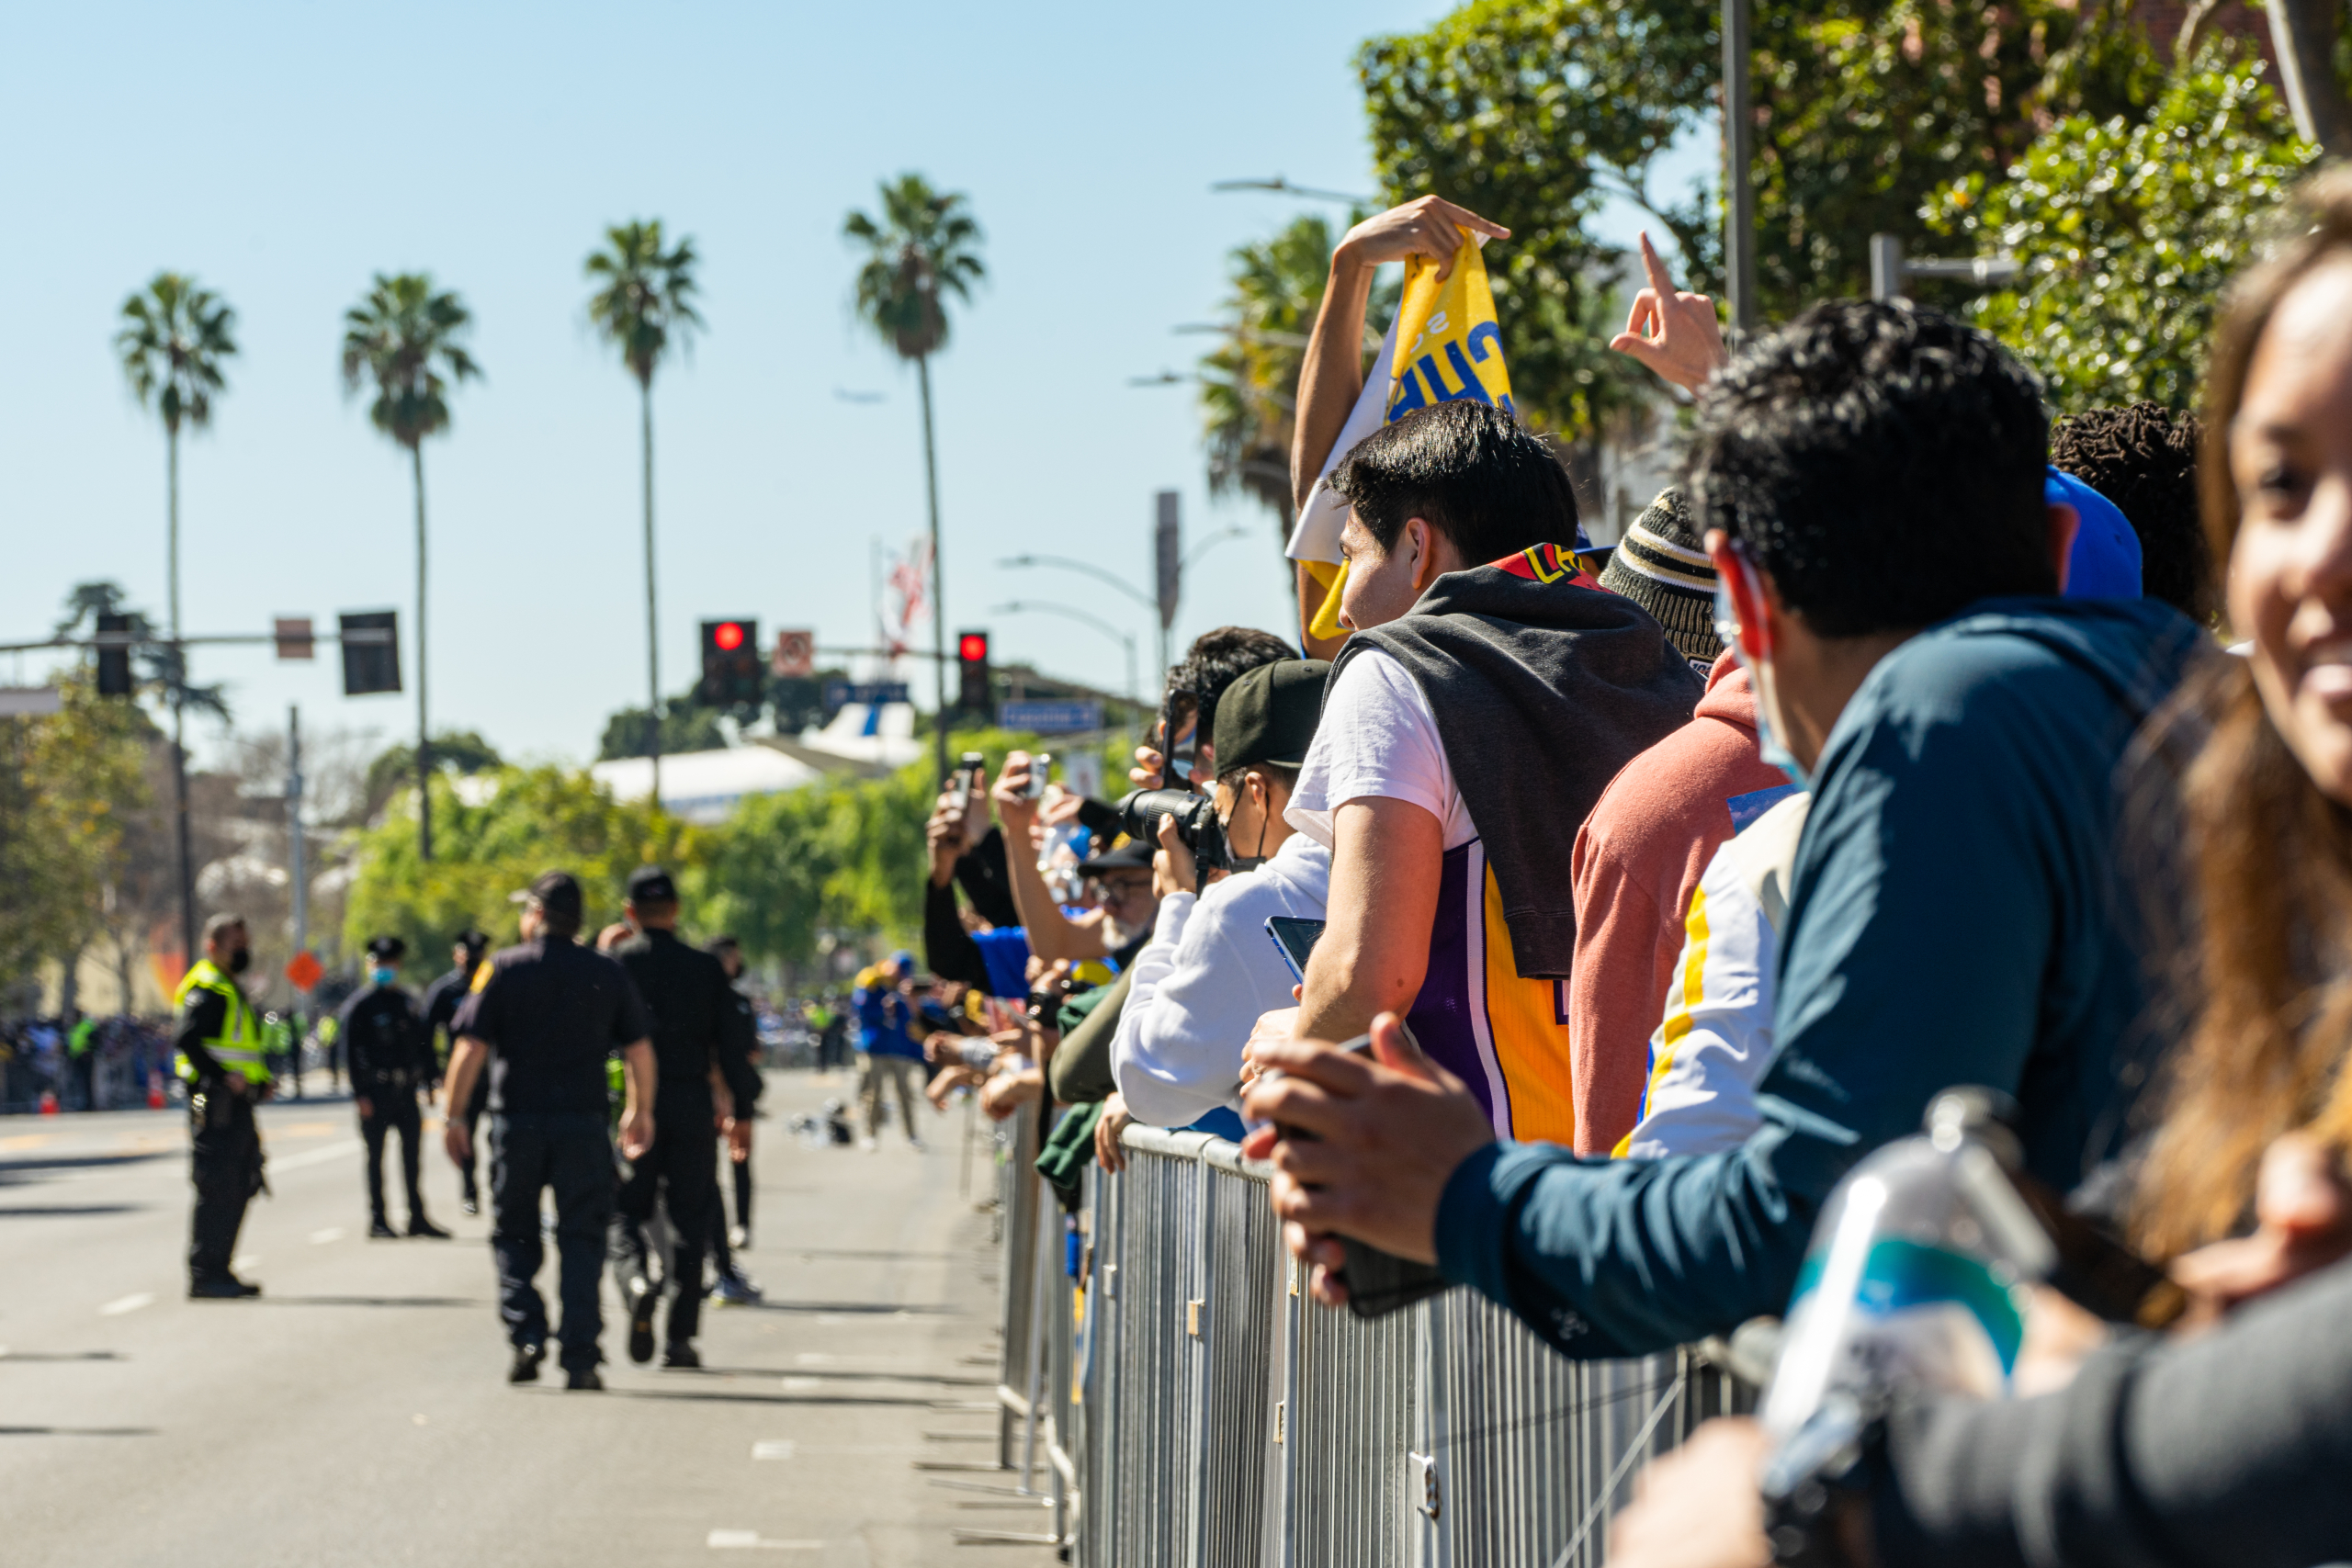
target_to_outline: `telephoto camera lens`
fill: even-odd
[[[1223,829],[1216,817],[1214,803],[1209,797],[1185,790],[1165,789],[1133,793],[1119,804],[1125,830],[1132,837],[1147,844],[1157,846],[1159,818],[1174,818],[1179,838],[1193,853],[1199,874],[1231,868]]]

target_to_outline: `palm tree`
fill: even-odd
[[[481,376],[480,368],[461,341],[470,322],[469,313],[454,291],[435,291],[430,275],[413,272],[391,276],[378,273],[363,300],[346,312],[340,363],[347,393],[355,393],[370,379],[377,391],[368,412],[372,424],[410,453],[414,484],[416,543],[416,627],[418,707],[417,773],[420,858],[432,860],[428,685],[426,507],[421,446],[425,437],[446,430],[451,420],[446,395],[450,384]]]
[[[916,364],[920,386],[931,547],[936,705],[936,761],[940,778],[946,777],[949,712],[946,693],[944,584],[929,358],[945,345],[950,333],[944,296],[968,302],[972,286],[987,276],[978,251],[982,236],[962,194],[935,192],[922,175],[911,173],[880,185],[882,220],[854,210],[845,219],[843,237],[866,248],[867,256],[856,275],[854,310],[903,358]]]
[[[662,224],[659,219],[611,226],[606,232],[606,247],[586,257],[585,276],[602,284],[588,303],[590,321],[617,348],[628,371],[639,380],[641,396],[643,513],[650,724],[646,731],[652,771],[650,802],[659,813],[662,702],[659,671],[654,531],[653,446],[650,394],[654,373],[674,341],[682,349],[703,322],[692,302],[697,288],[694,273],[698,259],[691,237],[682,237],[674,248],[665,252]]]
[[[170,652],[175,677],[167,693],[172,701],[176,847],[184,954],[194,962],[197,934],[184,739],[186,679],[180,602],[178,448],[182,423],[199,430],[209,428],[213,394],[225,389],[222,364],[236,353],[233,310],[186,275],[161,271],[146,288],[126,299],[114,344],[131,389],[142,405],[154,407],[163,419],[167,439],[167,536]]]

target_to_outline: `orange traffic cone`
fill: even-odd
[[[152,1110],[163,1110],[166,1104],[163,1077],[159,1070],[151,1070],[147,1096],[147,1107]]]
[[[58,1114],[60,1110],[57,1095],[53,1089],[46,1089],[41,1094],[39,1106],[39,1113],[45,1116]]]

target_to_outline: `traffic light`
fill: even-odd
[[[345,695],[349,696],[401,692],[396,611],[341,614],[338,617],[339,644],[342,655]]]
[[[958,636],[959,687],[958,705],[963,708],[986,713],[991,705],[991,687],[989,663],[989,634],[981,630],[966,630]]]
[[[123,614],[101,614],[96,618],[96,631],[100,639],[96,653],[96,684],[100,696],[129,696],[134,694],[129,637],[132,630],[132,617]],[[122,640],[111,644],[106,639],[119,635]]]
[[[729,619],[701,622],[702,675],[696,699],[702,705],[725,707],[758,705],[766,694],[756,619]]]

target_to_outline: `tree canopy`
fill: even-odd
[[[198,429],[209,426],[212,396],[225,386],[224,363],[237,353],[234,311],[219,297],[186,275],[164,271],[124,301],[115,345],[133,393],[142,405],[154,408],[170,434],[175,436],[183,423]]]
[[[854,312],[904,359],[924,359],[947,344],[950,328],[944,297],[968,301],[973,288],[987,274],[978,251],[983,236],[963,194],[937,191],[920,174],[909,173],[880,185],[881,218],[853,210],[844,220],[843,237],[866,251],[854,285]]]
[[[666,251],[662,221],[654,218],[609,227],[605,248],[591,254],[582,265],[585,275],[599,285],[587,306],[592,323],[620,353],[626,367],[649,389],[657,367],[673,346],[684,347],[703,322],[694,303],[698,288],[695,273],[698,258],[692,237],[683,237]]]
[[[451,417],[447,397],[450,383],[479,378],[482,372],[463,342],[470,324],[469,313],[455,291],[436,290],[428,273],[378,273],[361,301],[345,312],[340,367],[347,391],[356,392],[371,380],[376,390],[368,413],[374,426],[404,448],[415,450],[424,438],[447,429]]]

